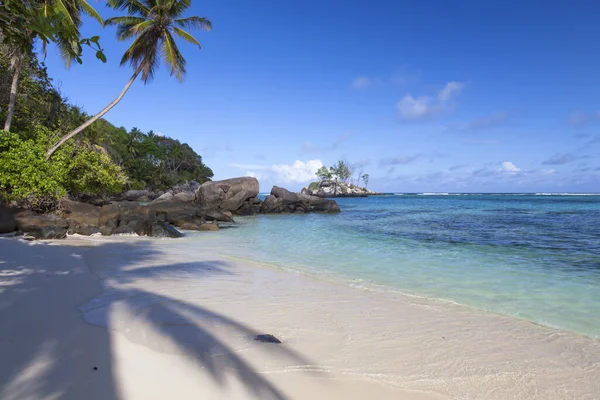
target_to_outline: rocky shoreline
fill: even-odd
[[[93,235],[136,234],[141,236],[164,237],[174,238],[184,236],[179,230],[217,231],[220,223],[233,223],[236,215],[248,215],[282,213],[337,213],[341,210],[336,202],[303,193],[294,193],[275,185],[263,202],[258,198],[259,184],[256,178],[242,177],[219,181],[210,181],[201,185],[193,183],[178,187],[159,196],[147,191],[129,191],[109,200],[97,197],[61,200],[56,209],[52,212],[43,214],[28,210],[0,205],[0,234],[18,234],[30,239],[62,239],[68,234]]]

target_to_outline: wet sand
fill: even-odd
[[[447,302],[392,293],[365,291],[288,272],[283,272],[254,262],[222,256],[209,248],[190,256],[183,242],[128,237],[112,238],[73,238],[57,243],[27,243],[0,238],[0,355],[0,399],[165,399],[373,399],[594,399],[600,397],[600,341]],[[282,345],[253,341],[255,334],[271,333],[283,341]]]

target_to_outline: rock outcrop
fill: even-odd
[[[16,223],[15,219],[12,214],[8,209],[1,205],[0,206],[0,233],[8,233],[13,232],[16,228]]]
[[[150,191],[146,190],[129,190],[122,194],[122,199],[126,201],[131,201],[146,202],[150,201],[150,200],[153,195]]]
[[[76,234],[89,235],[100,232],[98,223],[100,212],[100,207],[89,204],[74,201],[67,199],[62,199],[59,204],[59,208],[56,214],[68,221],[68,234]]]
[[[341,182],[337,182],[329,180],[324,180],[312,183],[308,186],[302,189],[301,193],[321,197],[366,197],[370,195],[378,195],[378,193],[350,183]]]
[[[60,239],[66,237],[69,224],[69,222],[65,219],[53,214],[40,214],[27,210],[19,210],[13,214],[16,224],[17,229],[37,239]]]
[[[103,235],[124,234],[133,234],[160,237],[178,237],[183,236],[175,227],[186,230],[215,231],[219,229],[219,222],[233,223],[233,215],[247,215],[279,213],[306,213],[310,212],[333,213],[341,212],[335,201],[303,193],[295,193],[277,186],[273,187],[270,194],[262,201],[258,198],[259,184],[255,178],[245,177],[213,182],[207,182],[201,185],[191,182],[176,190],[172,190],[161,195],[146,191],[129,191],[117,197],[131,199],[108,202],[95,201],[91,204],[65,199],[61,200],[55,213],[40,214],[25,210],[8,210],[0,205],[0,233],[8,233],[17,229],[33,238],[44,239],[64,238],[67,233],[72,234],[90,235],[98,233]],[[145,205],[143,200],[155,197],[155,200]],[[196,193],[189,192],[190,188],[196,188]]]
[[[326,213],[339,213],[340,209],[337,203],[333,200],[329,200],[314,196],[307,195],[303,193],[297,193],[291,192],[286,189],[277,186],[273,186],[270,194],[266,197],[261,206],[261,212],[268,214],[273,213],[282,213],[286,212],[293,213],[319,212]]]
[[[195,196],[195,202],[204,210],[213,210],[222,212],[227,211],[235,213],[251,199],[256,198],[259,192],[259,184],[257,179],[252,177],[243,177],[239,178],[235,178],[219,181],[206,182],[197,189]]]

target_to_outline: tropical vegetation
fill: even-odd
[[[0,4],[0,122],[7,128],[0,132],[0,200],[13,201],[36,210],[51,209],[58,199],[68,193],[73,196],[118,193],[126,189],[142,189],[162,190],[189,180],[206,181],[214,174],[189,145],[159,134],[115,126],[101,117],[108,109],[91,117],[67,100],[49,76],[43,61],[46,45],[56,43],[67,66],[74,60],[81,63],[81,47],[86,45],[95,49],[97,58],[106,61],[98,37],[80,38],[81,13],[86,13],[104,22],[85,0],[2,0]],[[139,75],[146,84],[151,79],[162,57],[179,80],[185,75],[185,61],[174,42],[174,35],[199,45],[195,39],[180,27],[210,27],[210,22],[204,18],[180,16],[190,5],[190,0],[110,0],[107,4],[129,14],[107,20],[108,24],[117,25],[118,40],[135,39],[120,62],[131,64],[134,69],[133,80]],[[129,88],[130,82],[121,95]]]

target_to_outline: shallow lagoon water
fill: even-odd
[[[224,254],[268,263],[280,268],[341,281],[352,286],[381,290],[395,290],[414,295],[445,299],[473,307],[529,320],[536,323],[575,332],[596,338],[600,336],[600,196],[594,195],[414,195],[337,199],[343,211],[337,215],[272,215],[238,218],[236,228],[222,230],[211,236],[200,233],[190,233],[190,239],[198,242],[198,251],[205,245],[216,247]]]

